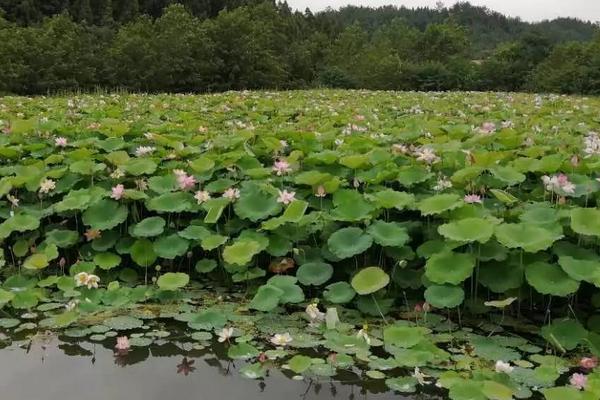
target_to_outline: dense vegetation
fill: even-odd
[[[118,330],[132,335],[117,342],[117,357],[131,345],[143,347],[169,334],[162,323],[171,318],[181,322],[194,343],[207,347],[216,335],[227,347],[228,357],[251,362],[239,371],[249,378],[261,378],[269,368],[282,367],[298,375],[334,376],[339,371],[356,371],[365,380],[381,380],[398,393],[443,388],[452,400],[529,398],[543,393],[547,400],[591,400],[600,398],[600,373],[594,371],[598,360],[580,355],[600,354],[600,254],[599,166],[598,99],[518,94],[309,91],[305,92],[235,92],[213,95],[108,95],[40,98],[4,97],[0,105],[0,241],[1,245],[0,330],[66,329],[65,336],[113,342]]]
[[[406,90],[447,90],[458,89],[584,93],[600,93],[600,37],[596,25],[566,18],[531,24],[465,3],[448,8],[426,9],[346,7],[338,11],[329,10],[315,14],[294,12],[284,3],[238,0],[227,1],[187,0],[178,2],[142,0],[113,1],[65,0],[0,0],[0,9],[4,10],[4,19],[0,19],[0,92],[29,94],[102,88],[138,91],[194,92],[262,88],[302,88],[318,86]]]

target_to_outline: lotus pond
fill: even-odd
[[[204,96],[104,94],[57,97],[4,97],[0,99],[0,331],[0,387],[11,398],[38,398],[49,387],[81,387],[77,392],[56,391],[50,398],[71,398],[94,386],[100,399],[110,393],[98,376],[143,399],[204,392],[209,399],[243,398],[400,398],[465,400],[544,399],[600,400],[600,371],[596,372],[600,347],[600,208],[600,98],[490,93],[415,93],[323,90],[290,92],[234,92]]]

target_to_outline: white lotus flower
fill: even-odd
[[[501,360],[498,360],[495,365],[495,371],[498,373],[504,373],[509,374],[515,369],[510,364]]]
[[[285,346],[289,344],[293,339],[290,334],[286,332],[287,333],[279,334],[275,334],[270,340],[271,343],[277,346]]]
[[[233,328],[229,327],[231,328],[223,328],[218,334],[218,342],[222,343],[229,340],[233,335]]]

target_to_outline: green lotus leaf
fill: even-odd
[[[542,294],[546,294],[558,296],[566,296],[575,293],[579,287],[579,282],[569,277],[558,265],[550,264],[543,262],[537,262],[529,264],[525,268],[525,275],[528,283],[537,291]]]
[[[562,351],[570,351],[575,349],[579,345],[584,343],[588,336],[588,332],[578,321],[569,319],[562,319],[558,320],[554,320],[551,324],[542,327],[541,332],[542,337],[551,344]]]
[[[34,270],[38,270],[46,268],[49,264],[49,260],[46,254],[42,253],[36,253],[28,257],[23,263],[23,267],[27,269]]]
[[[19,232],[24,232],[37,229],[40,225],[40,219],[34,215],[26,214],[16,214],[5,221],[1,225],[7,225],[12,233],[14,231]]]
[[[416,392],[418,383],[417,379],[411,376],[406,377],[390,378],[385,381],[386,386],[391,390],[402,393],[412,393]]]
[[[160,176],[154,176],[148,179],[148,187],[153,191],[159,194],[162,194],[172,192],[178,189],[177,179],[173,173],[168,175]]]
[[[266,284],[259,287],[259,288],[249,305],[249,308],[265,312],[271,311],[278,306],[280,298],[284,295],[284,291],[276,286]]]
[[[154,250],[153,243],[147,239],[138,239],[131,247],[130,254],[134,262],[140,266],[147,267],[153,264],[156,260],[157,256]]]
[[[157,283],[158,287],[163,290],[169,290],[173,291],[185,287],[189,282],[189,276],[185,273],[174,273],[170,272],[162,275],[158,278]]]
[[[352,190],[343,189],[335,192],[333,196],[333,200],[334,208],[331,213],[336,219],[343,221],[358,221],[369,217],[370,213],[375,209],[370,203],[366,201],[364,196],[359,192]]]
[[[201,156],[201,157],[191,161],[188,163],[190,167],[194,172],[199,173],[203,173],[207,171],[209,171],[215,166],[215,162],[211,159],[205,156]]]
[[[155,252],[157,256],[167,259],[173,259],[179,256],[185,255],[188,249],[189,245],[188,241],[180,237],[176,234],[172,234],[170,235],[161,237],[157,239],[154,243],[153,247]]]
[[[15,294],[12,292],[7,291],[3,289],[0,289],[0,308],[4,306],[4,305],[8,303],[14,298]]]
[[[274,286],[282,290],[284,292],[280,297],[280,303],[299,303],[305,300],[305,297],[301,287],[297,285],[297,278],[291,276],[283,275],[277,275],[270,278],[267,282],[268,285]]]
[[[146,205],[150,211],[175,213],[179,212],[190,211],[194,208],[195,201],[191,193],[184,192],[175,192],[171,193],[165,193],[146,201]]]
[[[549,248],[557,240],[563,236],[546,229],[535,225],[523,223],[514,224],[504,223],[495,227],[495,235],[498,241],[503,245],[509,248],[521,248],[528,252],[534,253]]]
[[[322,262],[310,262],[301,265],[296,272],[296,276],[300,282],[302,284],[307,286],[310,285],[318,286],[323,284],[329,280],[333,275],[333,267],[329,264]]]
[[[587,392],[583,392],[576,388],[571,386],[564,386],[560,387],[545,388],[541,390],[546,400],[592,400],[596,397]]]
[[[103,199],[92,205],[83,213],[82,218],[84,224],[89,225],[92,229],[105,230],[111,229],[124,222],[127,218],[128,214],[128,210],[126,206],[122,205],[115,201],[107,199]]]
[[[94,256],[94,263],[100,268],[105,270],[109,270],[121,264],[121,257],[116,254],[108,252],[102,252],[104,253],[99,253]]]
[[[524,182],[526,178],[526,176],[515,169],[511,167],[503,166],[496,166],[492,168],[491,167],[490,171],[495,178],[507,184],[507,186],[512,186]]]
[[[333,233],[329,238],[327,242],[328,248],[337,258],[344,259],[362,253],[372,246],[372,237],[364,233],[362,229],[354,227],[350,227],[348,228],[343,228]]]
[[[66,248],[70,247],[74,245],[78,242],[79,238],[78,232],[70,230],[62,229],[56,229],[46,233],[46,242],[49,244],[53,244],[61,248]]]
[[[577,233],[590,236],[600,236],[600,210],[589,208],[578,208],[571,210],[571,228]]]
[[[299,200],[295,200],[287,206],[281,218],[286,222],[299,222],[304,215],[308,207],[308,203],[305,201]]]
[[[436,308],[451,308],[459,306],[464,301],[464,290],[460,286],[440,285],[432,285],[427,288],[424,294],[426,301]]]
[[[230,346],[228,350],[228,357],[235,360],[248,360],[257,357],[261,352],[255,347],[248,343],[242,342],[241,343],[237,343]]]
[[[438,233],[450,240],[462,242],[472,242],[476,241],[482,243],[488,242],[494,232],[494,225],[488,220],[480,218],[466,218],[445,224],[438,227]]]
[[[389,284],[390,278],[388,274],[379,267],[367,267],[358,272],[352,279],[351,284],[353,289],[360,295],[365,295],[373,293],[385,287]]]
[[[430,178],[433,174],[426,168],[422,166],[414,166],[405,166],[400,168],[397,175],[397,179],[402,185],[406,187],[410,187],[418,183],[424,182]]]
[[[494,197],[500,201],[505,204],[511,205],[516,203],[520,200],[518,198],[511,194],[506,191],[497,189],[492,189],[488,190],[494,195]]]
[[[130,158],[129,154],[125,151],[116,151],[108,153],[104,156],[106,161],[107,161],[111,164],[116,166],[120,166],[127,163],[130,159]]]
[[[558,263],[565,272],[572,278],[578,281],[584,281],[595,284],[596,286],[600,286],[600,258],[596,257],[589,259],[582,259],[567,255],[561,255],[558,260]]]
[[[417,205],[417,207],[421,212],[424,216],[438,214],[450,210],[457,208],[464,204],[462,200],[459,195],[453,194],[439,194],[424,199],[420,201]]]
[[[402,210],[406,208],[410,208],[415,202],[415,198],[413,194],[409,193],[396,191],[389,189],[377,192],[368,195],[368,196],[378,208],[384,208],[386,209],[395,208],[399,210]]]
[[[406,228],[399,223],[395,222],[386,222],[379,220],[375,220],[367,229],[367,233],[372,237],[374,242],[382,246],[395,247],[403,247],[410,239],[408,234]]]
[[[516,263],[508,262],[490,262],[480,264],[479,277],[479,282],[487,288],[496,293],[503,293],[509,290],[518,288],[523,284],[524,278],[524,268]]]
[[[153,174],[157,168],[157,164],[149,158],[132,158],[122,165],[123,170],[129,174],[134,176],[147,175]]]
[[[207,273],[213,271],[217,266],[218,265],[216,261],[211,259],[202,259],[197,262],[195,266],[195,270],[200,273]]]
[[[103,231],[101,237],[97,238],[92,241],[92,248],[96,251],[102,252],[107,250],[113,247],[117,244],[117,251],[121,254],[125,254],[118,249],[129,241],[131,242],[130,245],[134,243],[134,239],[129,237],[121,238],[120,232],[116,230],[112,230],[110,231]]]
[[[166,222],[163,218],[156,216],[154,217],[149,217],[132,226],[130,231],[133,237],[150,237],[157,236],[163,233]]]
[[[383,335],[385,346],[394,346],[404,348],[411,348],[421,341],[430,332],[428,328],[395,325],[384,328]]]
[[[312,358],[307,356],[299,355],[295,355],[287,362],[288,368],[297,374],[301,374],[310,368],[312,364]]]
[[[29,289],[27,290],[14,293],[14,297],[11,301],[11,306],[16,309],[31,309],[39,303],[39,299],[34,290]]]
[[[316,186],[323,183],[332,178],[331,174],[318,171],[314,170],[306,171],[300,173],[294,177],[294,181],[296,184],[303,185]]]
[[[102,324],[114,330],[119,331],[136,329],[141,328],[144,324],[142,320],[134,317],[128,316],[118,316],[112,317],[107,319],[102,322]]]
[[[189,327],[195,330],[214,330],[223,328],[227,322],[227,317],[223,313],[216,310],[208,309],[192,315],[188,322]]]
[[[224,261],[230,264],[243,266],[247,264],[251,261],[253,257],[261,251],[261,246],[259,242],[252,240],[247,239],[238,240],[231,245],[224,248],[223,251],[223,257]]]
[[[63,212],[75,210],[85,210],[94,199],[94,197],[90,191],[86,189],[81,190],[77,190],[71,191],[59,202],[54,205],[55,210],[58,212]]]
[[[69,167],[70,171],[77,174],[84,175],[93,175],[104,170],[106,167],[106,165],[102,163],[96,163],[90,160],[82,160],[72,163]]]
[[[350,302],[356,296],[356,292],[348,282],[340,281],[329,285],[325,287],[325,291],[323,297],[328,301],[335,304],[345,304]]]
[[[425,268],[425,276],[432,282],[439,284],[451,284],[456,285],[462,282],[471,276],[475,267],[476,262],[475,257],[470,254],[449,252],[432,255],[427,261]]]
[[[196,225],[189,225],[183,230],[177,233],[178,235],[185,239],[190,240],[201,240],[211,234],[210,230],[202,226]]]
[[[485,380],[481,388],[482,393],[489,399],[506,400],[512,400],[515,392],[512,388],[504,384],[495,381],[489,380]]]
[[[274,215],[281,211],[281,205],[278,203],[275,195],[268,193],[260,188],[259,184],[250,183],[243,185],[240,191],[240,197],[234,204],[234,209],[237,215],[241,218],[250,220],[256,222]]]
[[[228,237],[216,234],[211,234],[201,239],[201,246],[204,250],[209,251],[213,250],[227,242],[228,238]]]

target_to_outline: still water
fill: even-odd
[[[238,370],[244,363],[228,361],[219,351],[193,350],[189,343],[176,343],[166,342],[145,348],[134,348],[126,357],[115,357],[109,344],[85,342],[65,342],[51,336],[40,342],[13,344],[0,351],[0,400],[164,400],[238,400],[344,399],[370,399],[374,400],[399,399],[431,400],[435,397],[419,395],[406,397],[386,391],[383,384],[361,385],[359,377],[353,374],[315,380],[294,380],[274,368],[264,380],[250,380],[240,376]]]

